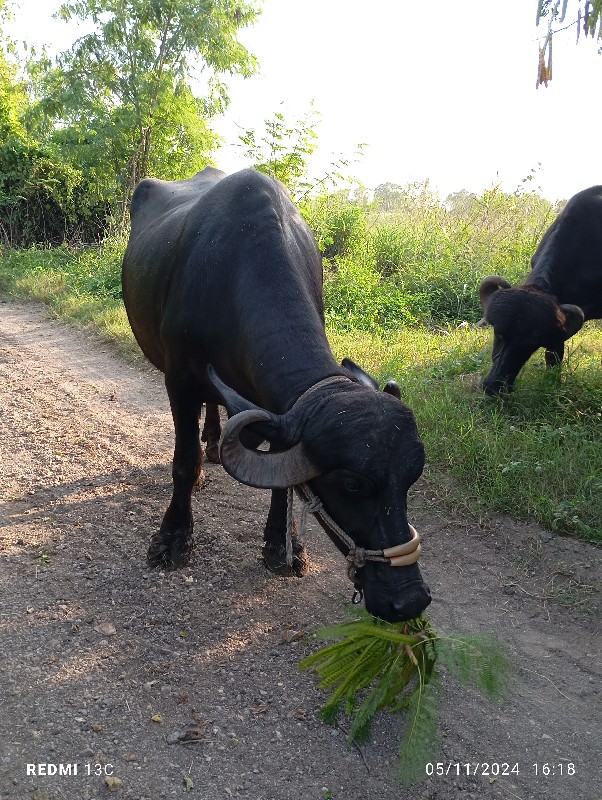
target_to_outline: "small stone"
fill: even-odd
[[[111,776],[106,776],[105,779],[105,783],[109,791],[114,792],[121,790],[123,787],[123,781],[117,777]]]
[[[94,630],[106,636],[111,636],[116,634],[116,630],[115,626],[108,622],[104,622],[94,627]]]

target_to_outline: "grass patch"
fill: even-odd
[[[121,297],[121,265],[124,243],[112,241],[98,247],[74,249],[65,246],[51,249],[33,247],[26,250],[7,249],[0,252],[0,296],[32,300],[45,304],[57,317],[83,327],[92,328],[115,343],[121,352],[132,357],[139,357],[139,349],[133,337]]]
[[[468,503],[478,511],[501,512],[520,518],[534,518],[547,528],[602,545],[602,505],[598,502],[602,489],[602,330],[591,323],[570,342],[564,367],[546,372],[541,353],[532,358],[517,380],[515,392],[503,399],[486,397],[478,388],[478,381],[489,368],[491,331],[461,328],[437,333],[416,329],[401,332],[393,339],[359,333],[355,335],[332,331],[330,338],[338,358],[351,354],[382,381],[393,376],[400,385],[403,399],[414,411],[427,454],[427,474],[434,487],[451,475],[462,503]]]

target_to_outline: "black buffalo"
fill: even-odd
[[[483,381],[483,388],[488,394],[495,395],[511,388],[518,374],[531,355],[539,348],[544,347],[547,367],[559,364],[564,356],[564,342],[576,333],[587,319],[602,318],[602,186],[594,186],[575,195],[545,233],[531,261],[532,270],[523,283],[512,288],[504,278],[493,276],[485,278],[480,284],[480,298],[485,320],[494,327],[493,366]]]
[[[431,600],[416,563],[396,567],[387,559],[362,561],[366,550],[380,551],[412,541],[415,534],[407,520],[407,491],[423,471],[424,455],[412,411],[401,403],[395,383],[380,391],[374,380],[351,362],[340,365],[334,359],[324,332],[321,256],[310,231],[281,184],[251,169],[229,176],[211,167],[189,179],[174,182],[146,179],[138,184],[131,205],[131,233],[123,265],[123,297],[132,329],[146,357],[164,373],[174,421],[173,495],[159,530],[152,538],[147,557],[151,565],[177,567],[187,562],[192,546],[191,493],[200,473],[199,414],[203,403],[226,405],[230,418],[222,433],[221,458],[225,469],[242,483],[273,490],[265,529],[263,555],[267,567],[279,574],[302,576],[310,565],[303,545],[294,533],[287,563],[287,486],[309,486],[329,516],[350,538],[345,545],[322,518],[320,522],[346,556],[349,548],[360,558],[351,573],[369,611],[389,621],[407,620],[421,613]],[[270,443],[269,453],[257,448],[264,439]]]

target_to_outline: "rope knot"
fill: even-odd
[[[346,558],[350,565],[350,567],[354,567],[357,569],[361,568],[365,565],[367,558],[367,551],[361,547],[355,546],[350,548]]]
[[[317,495],[313,495],[311,499],[305,501],[305,507],[308,513],[312,513],[314,514],[320,511],[323,507],[322,503]]]
[[[408,543],[381,550],[372,550],[357,546],[354,541],[326,512],[321,501],[306,482],[295,486],[294,489],[302,503],[300,526],[300,536],[304,534],[308,514],[316,514],[332,538],[337,537],[349,550],[346,557],[349,578],[355,583],[357,571],[363,567],[369,561],[388,563],[393,566],[402,566],[415,563],[420,554],[419,537],[416,531],[410,526],[412,534],[412,540]],[[293,559],[293,549],[292,542],[294,530],[293,515],[293,487],[288,488],[286,544],[287,564],[291,567]]]

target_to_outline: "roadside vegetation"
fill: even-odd
[[[325,295],[328,335],[337,357],[350,356],[382,381],[392,376],[399,382],[404,400],[414,409],[427,452],[426,477],[432,490],[451,508],[477,514],[497,512],[538,520],[546,528],[602,544],[602,330],[593,322],[569,342],[563,368],[546,372],[541,352],[533,357],[520,375],[514,392],[502,400],[485,397],[477,386],[490,364],[491,330],[474,327],[481,315],[477,284],[486,274],[501,274],[513,283],[527,273],[531,253],[556,212],[549,203],[532,194],[505,194],[493,188],[479,197],[462,192],[443,203],[425,185],[403,187],[382,186],[370,202],[357,191],[355,200],[336,192],[306,198],[301,204],[325,255]],[[120,270],[125,238],[113,237],[94,247],[4,248],[0,264],[0,294],[44,302],[57,316],[98,329],[132,357],[139,357],[121,301]]]

